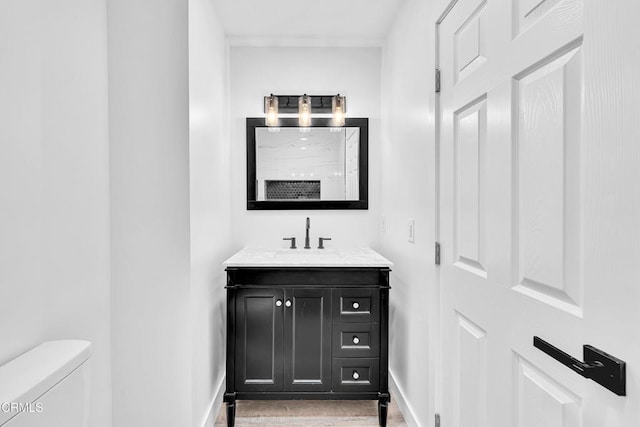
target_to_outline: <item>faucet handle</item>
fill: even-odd
[[[296,239],[295,237],[292,237],[288,238],[283,238],[283,240],[287,240],[291,241],[291,244],[290,249],[296,249]]]
[[[323,242],[328,240],[332,240],[331,238],[327,238],[319,237],[319,242],[318,249],[324,249]]]

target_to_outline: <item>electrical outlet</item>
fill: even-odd
[[[381,218],[381,233],[386,233],[386,216],[383,215]]]
[[[413,219],[409,219],[408,224],[408,241],[411,243],[415,243],[415,220]]]

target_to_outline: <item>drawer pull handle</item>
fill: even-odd
[[[352,376],[354,380],[358,380],[360,376],[358,372],[354,370]]]
[[[276,304],[277,308],[278,307],[282,306],[282,300],[278,299],[275,304]]]
[[[361,305],[357,302],[353,302],[352,307],[357,310],[360,306]]]
[[[359,344],[360,340],[357,336],[353,336],[353,339],[352,340],[354,344]]]
[[[286,308],[287,307],[291,307],[292,303],[291,300],[287,300],[285,303]]]

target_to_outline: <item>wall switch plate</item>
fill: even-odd
[[[386,216],[383,215],[381,218],[381,233],[386,233]]]
[[[409,219],[408,224],[408,241],[411,243],[415,243],[415,220],[413,219]]]

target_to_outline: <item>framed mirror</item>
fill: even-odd
[[[265,126],[265,118],[246,118],[247,142],[247,210],[335,209],[368,209],[368,118],[347,118],[344,127],[331,127],[331,118],[314,118],[311,127],[298,127],[298,118],[281,118],[277,128]]]

